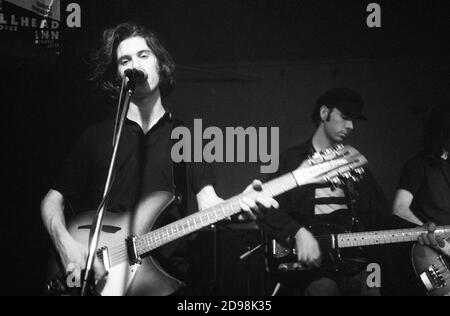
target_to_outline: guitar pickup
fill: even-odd
[[[295,262],[293,263],[283,263],[278,266],[279,271],[283,272],[296,271],[302,271],[309,270],[309,268],[303,264],[299,262]]]
[[[142,260],[137,251],[136,242],[137,237],[135,236],[131,236],[126,239],[127,250],[130,264],[132,266],[138,264],[140,265],[142,262]]]

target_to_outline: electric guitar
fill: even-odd
[[[369,263],[360,247],[413,242],[416,242],[421,235],[429,232],[421,227],[410,229],[389,230],[365,232],[350,232],[348,228],[352,226],[353,218],[345,211],[338,211],[329,215],[324,216],[310,225],[308,228],[318,241],[322,254],[322,264],[320,268],[313,269],[298,261],[295,248],[285,246],[274,240],[270,244],[268,260],[269,267],[272,272],[308,271],[315,270],[321,273],[329,273],[335,275],[344,275],[351,276],[365,269]],[[429,296],[450,296],[450,262],[431,248],[418,245],[414,245],[412,252],[412,262],[417,275],[424,285]],[[450,226],[437,227],[435,234],[445,237],[450,236]]]
[[[173,294],[183,285],[181,281],[168,274],[153,256],[154,251],[165,245],[230,217],[241,212],[240,202],[244,195],[238,195],[217,206],[194,214],[157,229],[153,229],[159,218],[174,199],[173,194],[166,192],[156,192],[146,199],[145,204],[147,208],[119,214],[107,213],[104,219],[97,256],[109,273],[107,278],[97,283],[96,290],[99,294],[105,296],[146,295],[163,296]],[[349,146],[340,145],[309,158],[309,166],[301,167],[294,171],[271,181],[263,185],[263,191],[275,197],[295,188],[306,184],[330,182],[339,183],[343,177],[352,179],[360,176],[365,171],[362,167],[367,164],[366,158],[353,148]],[[81,214],[68,224],[68,232],[81,244],[88,245],[90,231],[95,212]],[[70,289],[66,278],[56,260],[51,266],[48,287],[50,295],[59,295]],[[147,221],[149,233],[139,236],[134,235],[134,222],[143,218]],[[261,193],[253,192],[247,195],[253,197]]]

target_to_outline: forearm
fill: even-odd
[[[420,226],[424,225],[424,224],[409,208],[405,207],[397,207],[395,208],[394,209],[394,215],[395,215],[409,222],[417,225]]]
[[[425,224],[412,212],[411,208],[414,198],[413,194],[407,190],[402,189],[398,189],[394,200],[393,207],[393,214],[409,222],[421,226]]]
[[[66,245],[73,240],[66,227],[66,224],[64,216],[64,202],[62,197],[55,191],[50,191],[47,195],[42,202],[41,207],[41,214],[42,220],[54,244],[58,252],[63,251]]]

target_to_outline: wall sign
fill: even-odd
[[[46,47],[53,50],[58,54],[60,50],[61,31],[62,27],[73,28],[81,28],[81,8],[79,4],[75,3],[70,3],[64,6],[65,10],[62,12],[62,0],[0,0],[0,36],[4,38],[14,38],[33,43],[41,47]]]

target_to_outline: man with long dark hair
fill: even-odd
[[[418,242],[422,245],[429,245],[439,251],[450,254],[449,246],[442,237],[433,235],[437,225],[450,225],[450,166],[448,154],[449,150],[450,108],[446,106],[440,106],[431,110],[427,119],[424,131],[424,149],[404,165],[393,203],[393,213],[401,221],[395,220],[394,228],[413,228],[419,226],[426,226],[430,233],[420,237]],[[384,272],[389,277],[385,278],[384,287],[387,295],[395,295],[422,296],[424,292],[422,286],[419,282],[411,265],[411,245],[393,245],[386,249],[388,254]]]
[[[423,225],[427,223],[434,223],[440,225],[450,225],[450,159],[449,155],[450,149],[450,107],[446,105],[435,108],[432,110],[425,128],[424,147],[423,151],[406,163],[403,170],[394,203],[394,214],[413,224],[419,225]],[[446,252],[450,256],[450,246],[446,244],[443,238],[434,236],[433,233],[435,225],[431,225],[430,234],[420,239],[421,243],[433,246]]]
[[[189,193],[193,191],[200,210],[204,210],[222,202],[214,190],[215,176],[211,166],[205,163],[186,163],[183,167],[177,168],[171,158],[172,141],[171,136],[172,130],[183,123],[175,119],[163,105],[162,99],[172,91],[175,82],[174,77],[175,65],[170,54],[155,34],[136,24],[124,23],[105,31],[101,49],[95,54],[92,80],[117,100],[121,83],[126,71],[136,71],[144,75],[136,84],[121,139],[112,187],[108,204],[108,212],[121,213],[133,210],[136,214],[133,224],[133,233],[139,235],[148,232],[150,222],[147,216],[154,216],[145,211],[149,197],[156,192],[169,192],[174,193],[181,188],[183,199],[189,199]],[[80,270],[85,266],[87,250],[85,245],[76,240],[68,231],[64,214],[65,207],[70,204],[79,211],[95,209],[101,201],[111,154],[115,119],[108,119],[89,128],[81,137],[42,203],[42,218],[54,244],[64,272],[79,278]],[[171,295],[183,288],[183,284],[189,284],[189,264],[187,258],[188,254],[182,245],[174,246],[169,251],[161,254],[161,264],[172,277],[156,284],[139,284],[138,289],[125,294],[156,295]],[[256,211],[262,206],[266,208],[277,207],[277,202],[265,194],[259,194],[256,199],[241,199],[241,207],[245,212]],[[165,223],[179,219],[187,215],[185,210],[178,208],[165,216]],[[97,280],[102,280],[106,274],[103,266],[96,261],[95,270]],[[246,190],[261,190],[261,182],[256,182]]]

